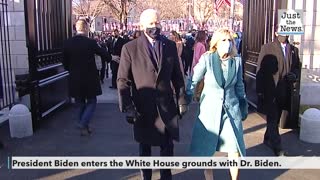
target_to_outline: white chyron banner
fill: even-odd
[[[8,169],[142,169],[146,168],[159,169],[226,169],[232,167],[237,167],[241,169],[320,169],[320,157],[248,157],[231,159],[227,157],[31,157],[33,156],[23,157],[13,156],[8,158]]]
[[[303,10],[284,9],[279,9],[278,12],[278,26],[277,33],[281,35],[299,35],[304,34],[303,21]]]

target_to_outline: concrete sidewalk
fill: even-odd
[[[70,106],[59,112],[52,117],[41,122],[41,128],[35,131],[33,136],[20,139],[10,139],[8,123],[3,124],[0,128],[0,137],[7,147],[0,153],[0,179],[73,179],[106,179],[110,180],[125,179],[137,179],[139,170],[7,170],[7,156],[138,156],[138,145],[133,141],[131,126],[125,122],[124,117],[118,110],[117,104],[110,104],[98,104],[96,113],[92,123],[94,133],[89,137],[80,137],[79,131],[75,126],[76,112],[74,108]],[[248,156],[272,156],[272,152],[265,145],[261,144],[265,128],[265,122],[257,113],[251,113],[248,119],[244,122],[246,147]],[[303,179],[314,180],[319,179],[320,175],[320,170],[241,170],[240,175],[240,179],[257,179],[261,180],[278,179],[294,179],[299,180]],[[297,132],[282,129],[281,133],[284,146],[288,151],[291,156],[320,156],[320,145],[304,143],[299,140]],[[175,156],[188,156],[188,151],[191,135],[192,127],[197,109],[197,104],[192,104],[188,113],[180,123],[181,129],[181,142],[175,144]],[[188,170],[184,171],[173,171],[174,175],[174,179],[189,180],[193,180],[204,179],[202,170]],[[229,179],[228,170],[214,170],[215,179]],[[153,148],[154,155],[159,155],[159,148]],[[158,171],[155,171],[154,178],[160,177]],[[224,155],[222,152],[217,155]]]

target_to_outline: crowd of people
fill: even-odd
[[[205,29],[211,32],[215,31],[221,27],[225,27],[230,26],[231,22],[227,19],[223,19],[215,18],[210,19],[205,23],[196,22],[193,18],[190,17],[190,19],[186,18],[180,19],[170,19],[162,20],[160,21],[161,27],[161,31],[165,32],[176,31],[187,31],[191,29],[195,29],[199,30],[201,29]],[[110,23],[107,18],[105,18],[105,22],[103,25],[103,31],[111,31],[115,29],[126,29],[130,31],[135,31],[139,29],[140,29],[139,23],[137,21],[136,23],[129,21],[127,25],[123,25],[123,26],[118,22],[116,22],[111,19],[110,18]],[[235,29],[242,29],[242,21],[238,21],[234,20],[234,24],[233,25]]]
[[[91,134],[90,122],[94,113],[97,101],[97,96],[102,94],[101,85],[108,76],[109,64],[112,72],[112,83],[109,88],[117,89],[119,97],[119,110],[126,115],[126,121],[133,125],[134,138],[139,144],[139,156],[151,156],[151,146],[160,146],[160,156],[174,156],[174,141],[179,141],[179,121],[188,110],[189,104],[193,101],[198,102],[200,110],[197,114],[193,129],[190,145],[190,155],[195,156],[213,156],[217,151],[226,152],[230,158],[237,158],[246,154],[242,123],[247,118],[248,112],[248,105],[244,86],[241,54],[241,35],[226,28],[217,29],[211,36],[205,31],[192,31],[187,35],[181,35],[174,30],[166,35],[161,34],[161,27],[160,20],[157,10],[147,9],[141,14],[140,19],[141,30],[130,35],[122,34],[116,29],[109,35],[96,36],[89,38],[88,31],[89,27],[85,20],[78,20],[76,24],[77,34],[65,42],[63,50],[65,69],[70,72],[70,94],[75,100],[79,113],[77,124],[80,129],[81,136],[87,136]],[[267,115],[267,128],[264,138],[264,144],[271,148],[276,156],[285,156],[281,143],[278,127],[281,111],[288,108],[288,89],[297,79],[299,75],[299,61],[298,50],[288,42],[288,36],[276,35],[275,41],[264,45],[259,56],[257,72],[257,94],[260,102],[258,110]],[[171,169],[160,169],[161,179],[168,180],[172,179]],[[142,179],[152,179],[152,169],[141,169]],[[234,167],[230,169],[231,179],[238,179],[238,168]],[[211,170],[205,170],[204,175],[207,180],[214,178]]]
[[[208,31],[202,30],[197,31],[193,29],[193,30],[186,33],[178,33],[177,31],[163,32],[160,35],[166,38],[175,42],[178,53],[179,63],[183,73],[187,76],[191,75],[193,68],[198,61],[201,55],[205,52],[209,50],[210,42],[213,33],[208,33]],[[114,61],[109,61],[101,59],[104,62],[100,62],[100,58],[98,56],[99,62],[97,62],[100,75],[101,83],[104,83],[104,79],[109,78],[109,74],[110,68],[114,79],[113,77],[111,88],[115,89],[116,87],[117,67],[118,62],[114,63],[115,59],[119,59],[121,51],[123,45],[141,36],[142,31],[138,30],[134,31],[122,31],[115,29],[110,33],[104,33],[90,34],[89,36],[97,41],[98,45],[110,54]],[[239,55],[241,52],[241,32],[237,32],[232,35]]]
[[[167,34],[161,33],[161,26],[159,16],[156,10],[148,9],[142,13],[140,19],[141,31],[128,34],[115,29],[111,34],[94,35],[92,39],[88,37],[88,25],[85,20],[79,20],[76,24],[77,34],[73,37],[66,41],[64,48],[64,66],[70,73],[70,95],[74,98],[79,110],[78,124],[81,136],[88,136],[93,132],[89,125],[94,112],[96,104],[96,97],[102,93],[100,83],[104,83],[104,79],[108,78],[109,64],[112,72],[112,81],[110,88],[118,90],[120,111],[126,114],[126,121],[133,125],[134,137],[139,144],[139,156],[151,156],[151,146],[160,146],[160,156],[173,156],[174,141],[179,141],[179,121],[187,111],[192,99],[200,103],[201,112],[197,118],[194,127],[190,151],[193,156],[213,156],[216,150],[230,153],[230,157],[245,156],[245,150],[241,123],[247,116],[247,105],[242,78],[241,58],[238,57],[234,34],[231,30],[225,29],[217,30],[212,36],[206,31],[192,31],[187,34],[180,35],[176,30]],[[171,170],[164,169],[160,171],[161,179],[172,179]],[[142,179],[151,179],[152,173],[151,169],[142,169]],[[231,169],[232,178],[237,178],[237,169]],[[206,170],[205,175],[208,180],[212,176],[212,172]],[[210,106],[217,105],[216,112],[212,113]],[[209,64],[213,57],[215,63]],[[204,73],[213,71],[221,73]],[[202,87],[198,84],[202,81]]]

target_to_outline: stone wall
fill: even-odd
[[[1,104],[4,106],[11,104],[13,99],[9,98],[13,93],[14,97],[14,101],[18,102],[17,98],[17,94],[15,90],[15,75],[23,74],[28,73],[28,55],[26,45],[25,21],[24,8],[24,0],[6,0],[1,2],[8,4],[1,5],[1,30],[2,40],[0,44],[0,55],[1,75],[2,79],[1,83],[3,90],[5,98],[0,99]],[[5,108],[0,111],[2,115],[0,118],[0,124],[8,118],[8,113],[9,109]]]
[[[293,41],[300,42],[300,45],[297,45],[300,51],[300,57],[302,62],[301,93],[301,105],[320,105],[320,100],[319,96],[320,88],[320,35],[319,37],[320,29],[320,2],[316,0],[287,0],[288,4],[287,5],[288,9],[303,9],[304,12],[303,17],[304,31],[305,31],[304,35],[296,35],[290,38]]]
[[[8,0],[8,23],[10,34],[9,33],[10,39],[10,45],[11,55],[12,67],[13,65],[15,75],[23,74],[28,73],[29,68],[28,67],[28,54],[26,44],[25,22],[24,7],[24,0]]]

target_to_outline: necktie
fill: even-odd
[[[152,47],[154,50],[155,46],[155,41],[152,41]]]
[[[159,53],[158,55],[159,49],[159,43],[158,43],[155,41],[153,41],[153,49],[155,53],[156,57],[157,63],[159,62]]]
[[[282,50],[285,58],[286,58],[286,46],[282,46]]]
[[[115,38],[113,44],[113,48],[114,48],[117,41],[117,38]]]

